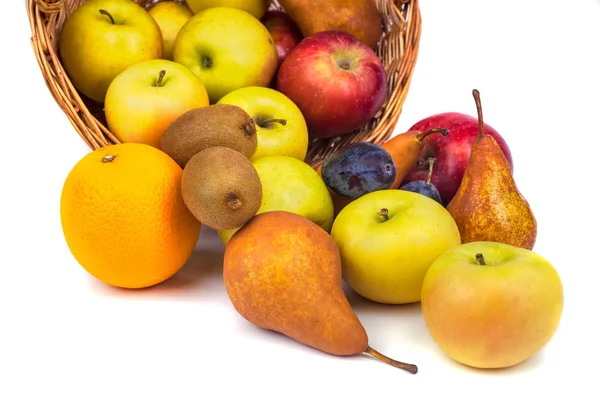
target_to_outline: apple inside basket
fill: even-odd
[[[129,140],[145,140],[156,145],[169,123],[189,109],[218,103],[245,104],[260,129],[287,131],[300,136],[305,128],[304,160],[315,166],[338,148],[357,142],[381,143],[390,137],[400,115],[415,65],[421,28],[418,0],[362,0],[351,3],[329,0],[318,6],[307,0],[215,0],[211,1],[111,0],[27,0],[32,33],[32,44],[48,88],[83,140],[93,149]],[[293,120],[299,114],[307,127],[287,126],[287,118]],[[198,78],[203,83],[204,92],[191,82]],[[163,88],[162,95],[156,95],[158,87]],[[243,88],[255,90],[240,93]]]

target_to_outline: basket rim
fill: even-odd
[[[422,23],[419,0],[374,0],[384,21],[384,34],[377,47],[376,52],[384,64],[388,81],[388,95],[378,114],[368,123],[357,131],[330,138],[309,138],[309,148],[304,161],[316,168],[327,156],[337,149],[356,142],[382,143],[391,137],[400,117],[404,103],[408,94],[419,51]],[[73,9],[87,0],[25,0],[31,31],[30,43],[47,87],[57,104],[86,145],[92,150],[120,142],[110,131],[102,118],[103,109],[95,109],[102,104],[93,104],[74,87],[62,66],[57,48],[62,25],[66,19],[65,7],[74,3]],[[159,2],[168,0],[132,0],[138,3]],[[277,0],[273,0],[271,8],[279,6]]]

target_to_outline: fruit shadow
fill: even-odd
[[[147,288],[135,289],[129,289],[114,287],[103,283],[90,276],[89,283],[92,290],[102,295],[142,298],[167,298],[193,300],[214,296],[218,293],[225,291],[222,277],[224,248],[215,231],[203,225],[200,237],[192,254],[186,263],[175,275],[163,282]]]
[[[344,291],[349,302],[363,323],[368,333],[370,343],[376,347],[375,343],[390,341],[390,330],[394,336],[402,335],[403,339],[433,353],[438,360],[452,368],[458,368],[466,373],[478,374],[501,377],[518,374],[527,373],[541,367],[544,362],[544,348],[528,359],[511,367],[491,369],[477,368],[463,364],[451,358],[440,349],[430,336],[422,318],[420,302],[402,305],[392,305],[376,303],[361,296],[350,288],[344,282]],[[371,357],[362,353],[362,357]]]
[[[352,308],[359,317],[373,342],[381,340],[383,342],[391,330],[396,335],[401,335],[412,342],[422,342],[429,339],[427,331],[421,317],[421,307],[420,302],[399,305],[377,303],[361,296],[344,283],[344,292]]]

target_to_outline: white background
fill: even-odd
[[[24,1],[5,1],[1,31],[0,96],[1,135],[0,154],[0,399],[176,399],[259,398],[267,399],[384,398],[541,399],[548,395],[574,395],[579,399],[598,399],[599,316],[598,201],[599,94],[600,4],[596,1],[531,0],[522,2],[463,0],[422,0],[423,31],[417,67],[396,133],[403,132],[420,119],[437,112],[456,111],[475,114],[471,89],[481,90],[485,120],[502,134],[512,150],[517,184],[530,203],[539,221],[539,234],[535,250],[552,262],[562,277],[565,290],[565,306],[561,325],[550,343],[540,353],[517,367],[499,371],[481,371],[461,366],[445,356],[431,340],[420,317],[419,304],[403,307],[380,307],[352,297],[352,303],[368,332],[372,346],[393,357],[420,365],[419,374],[411,375],[367,357],[338,358],[315,351],[278,335],[256,329],[235,313],[227,298],[220,275],[222,247],[213,231],[203,229],[197,252],[188,265],[169,282],[147,291],[117,291],[94,280],[73,260],[64,241],[59,220],[59,199],[63,182],[70,169],[88,151],[47,90],[29,42],[30,32]]]

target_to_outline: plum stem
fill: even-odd
[[[389,212],[387,208],[383,208],[376,214],[383,217],[383,221],[385,222],[389,220]]]
[[[286,119],[282,119],[270,118],[272,119],[268,119],[260,121],[259,126],[262,126],[260,127],[264,128],[270,123],[278,123],[284,126],[287,124],[287,120]]]
[[[111,155],[107,154],[102,158],[102,162],[105,163],[109,163],[113,161],[116,157],[116,155]]]
[[[434,165],[436,160],[433,156],[428,159],[429,169],[428,175],[426,183],[429,186],[431,183],[431,181],[433,170]]]
[[[166,74],[166,70],[161,70],[159,73],[159,75],[155,85],[153,85],[157,87],[161,87],[165,84],[164,83],[163,81]]]
[[[416,135],[416,139],[418,142],[422,142],[425,138],[431,134],[436,133],[440,133],[444,136],[446,136],[450,133],[447,129],[441,128],[433,128],[431,129],[426,131],[418,134]]]
[[[115,21],[111,14],[107,11],[103,9],[101,9],[98,11],[102,14],[107,16],[110,20],[113,25],[115,24]]]
[[[477,110],[478,120],[478,127],[479,131],[478,133],[478,137],[480,137],[484,136],[485,132],[484,131],[484,126],[482,108],[480,94],[478,90],[477,89],[473,89],[473,96],[475,100]]]
[[[487,265],[484,258],[483,254],[479,253],[477,253],[475,257],[478,263],[483,266]]]
[[[405,363],[400,361],[394,360],[380,353],[369,346],[368,346],[365,352],[370,355],[388,364],[406,371],[412,374],[416,374],[418,371],[418,367],[414,364]]]

